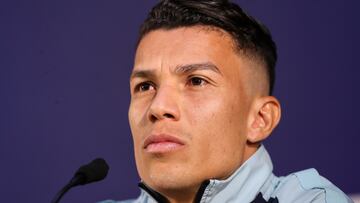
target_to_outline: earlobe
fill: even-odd
[[[249,118],[250,118],[249,122],[248,134],[247,138],[249,142],[253,143],[257,143],[262,141],[266,139],[271,133],[278,124],[280,120],[281,114],[281,109],[279,101],[275,97],[271,96],[267,96],[255,100],[252,107]]]

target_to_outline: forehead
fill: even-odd
[[[236,52],[234,48],[234,43],[230,35],[220,30],[206,27],[195,26],[193,27],[179,28],[168,30],[161,29],[153,31],[145,35],[140,42],[136,52],[134,69],[141,68],[149,68],[153,69],[163,67],[174,67],[180,64],[199,63],[210,62],[215,64],[218,66],[222,66],[226,65],[226,62],[238,62],[240,57]]]

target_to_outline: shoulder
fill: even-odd
[[[319,174],[316,169],[309,169],[293,173],[285,177],[280,177],[273,194],[271,195],[278,198],[280,202],[297,202],[302,203],[306,202],[325,203],[350,203],[353,201],[345,195],[343,192],[328,180],[320,175]]]

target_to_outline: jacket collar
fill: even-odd
[[[207,203],[208,202],[227,202],[232,200],[236,200],[236,202],[250,202],[255,199],[261,188],[272,174],[273,166],[269,155],[264,146],[262,144],[257,151],[234,172],[231,176],[224,180],[211,179],[203,182],[197,194],[195,202]],[[148,195],[157,202],[162,203],[168,202],[166,198],[146,185],[146,184],[142,182],[138,185],[143,191],[141,195],[145,198],[143,195]]]

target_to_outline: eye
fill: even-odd
[[[135,87],[134,91],[137,92],[143,92],[155,89],[153,84],[150,82],[142,82],[138,84]]]
[[[189,80],[190,85],[195,86],[203,86],[207,84],[208,82],[204,79],[203,78],[194,76],[195,77],[191,77]]]

